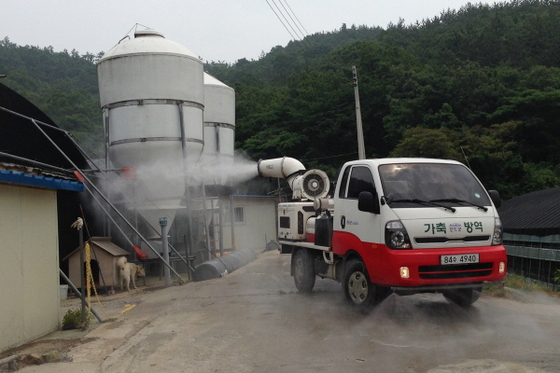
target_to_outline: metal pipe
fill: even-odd
[[[173,244],[169,243],[168,244],[169,248],[175,253],[176,253],[179,258],[186,264],[188,264],[187,260],[181,256],[181,254],[174,248]],[[154,234],[156,234],[161,240],[161,231],[159,231],[149,223],[148,222],[148,227],[153,229]],[[112,220],[115,225],[119,228],[120,232],[124,235],[124,232],[118,226],[114,220]],[[127,238],[126,238],[129,242],[131,245],[135,245]],[[138,210],[134,209],[135,213]]]
[[[15,354],[2,359],[0,359],[0,366],[5,364],[12,363],[13,365],[13,361],[16,360],[20,359],[21,356],[17,354]],[[8,368],[11,369],[12,369],[12,367]],[[0,77],[2,77],[1,74]]]
[[[204,183],[203,181],[201,185],[203,196],[203,210],[202,214],[203,218],[204,232],[205,243],[207,247],[210,247],[210,227],[207,222],[206,215],[206,206],[207,198]],[[213,222],[214,212],[214,208],[213,199],[210,199],[211,222]],[[214,223],[212,229],[214,229],[215,224]],[[208,261],[212,258],[209,256]],[[214,234],[214,232],[211,233]]]
[[[153,252],[157,256],[163,261],[164,261],[163,257],[158,253],[140,233],[133,227],[131,223],[126,220],[123,215],[118,212],[114,206],[110,203],[108,204],[112,207],[114,211],[116,211],[119,216],[129,227],[133,229],[133,230],[139,237]],[[97,203],[98,203],[101,208],[117,228],[125,237],[132,246],[133,244],[128,238],[124,232],[117,223],[110,215],[103,205],[92,192],[84,183],[84,186],[92,196]],[[178,277],[182,279],[178,273],[172,269],[173,273]]]
[[[76,294],[81,298],[82,298],[82,294],[81,293],[77,288],[65,274],[59,267],[59,273]],[[91,311],[98,320],[100,323],[104,322],[100,315],[93,309],[95,308],[91,308]],[[85,302],[86,306],[90,307],[87,301],[87,300]]]
[[[169,248],[186,264],[188,265],[188,263],[186,259],[181,256],[181,255],[174,247],[171,243],[168,243]]]
[[[87,185],[83,185],[93,198],[98,204],[101,209],[102,209],[106,216],[108,216],[112,223],[116,226],[120,233],[121,233],[131,246],[134,246],[134,243],[130,240],[126,234],[109,213],[105,208],[101,201],[94,195]]]
[[[221,197],[220,188],[219,188],[215,178],[214,179],[214,185],[218,210],[218,217],[217,222],[213,226],[214,230],[213,234],[214,238],[215,248],[219,246],[220,257],[224,255],[224,247],[223,236],[224,232],[223,215],[223,211]],[[214,209],[213,198],[211,201],[212,216],[214,216]],[[216,225],[219,228],[216,236]]]
[[[169,251],[167,235],[167,218],[162,216],[159,220],[161,231],[162,246],[163,254],[164,261],[168,264],[164,269],[164,274],[165,286],[171,286],[170,272],[169,268],[172,268],[169,264]]]
[[[50,169],[71,174],[73,172],[70,170],[58,167],[41,162],[27,158],[14,155],[8,153],[0,152],[0,155],[18,160],[28,162],[35,165],[43,167],[50,168]]]
[[[109,218],[113,224],[119,231],[130,245],[133,246],[135,245],[128,237],[117,222],[110,215],[101,202],[91,191],[87,186],[88,185],[84,185],[86,189],[91,195],[98,204],[99,206],[103,211]],[[189,265],[187,259],[182,257],[180,253],[174,248],[172,244],[168,244],[169,248],[172,249],[185,264]],[[160,235],[160,232],[157,232],[158,235]]]
[[[190,250],[189,247],[186,242],[186,237],[187,236],[183,235],[184,244],[185,246],[185,250],[189,263],[187,263],[188,278],[192,280],[193,276],[194,269],[191,264],[191,262],[195,260],[195,259]]]
[[[105,160],[105,169],[108,169],[110,164],[109,153],[110,142],[109,131],[110,121],[109,110],[108,108],[103,111],[104,138]],[[105,236],[110,237],[111,234],[110,225],[107,221],[106,217],[103,217],[103,228],[105,231]],[[105,190],[110,198],[109,189],[109,180],[106,176],[105,181]],[[106,216],[110,216],[108,213]]]
[[[190,200],[190,195],[188,179],[187,175],[185,171],[187,164],[187,153],[186,144],[187,140],[186,135],[184,119],[184,113],[183,106],[186,102],[182,101],[178,102],[179,116],[179,122],[181,138],[182,153],[183,159],[183,175],[185,187],[186,208],[185,208],[188,221],[187,225],[189,229],[189,244],[191,248],[194,246],[193,237],[193,232],[192,219],[191,212],[189,208]],[[204,144],[204,140],[202,140],[203,146]],[[204,130],[203,133],[204,136]]]
[[[301,172],[306,170],[305,166],[298,160],[294,158],[290,157],[280,157],[282,158],[264,159],[259,160],[257,167],[258,169],[259,176],[263,177],[267,177],[286,178],[289,184],[292,178],[296,176]]]
[[[235,216],[234,211],[234,199],[233,195],[230,195],[230,211],[231,231],[231,244],[234,251],[236,249],[235,242],[235,230],[234,228],[235,224],[234,220]]]
[[[42,133],[51,143],[66,159],[76,170],[92,187],[100,196],[111,208],[133,231],[153,252],[155,255],[163,261],[163,259],[157,251],[148,241],[123,215],[107,198],[90,180],[84,173],[58,146],[39,126],[34,119],[31,120]],[[176,276],[183,281],[180,275],[167,263],[165,263]]]
[[[83,293],[83,287],[85,282],[84,263],[85,260],[84,255],[83,229],[84,227],[80,227],[79,230],[80,257],[80,283],[82,291],[81,296],[81,319],[82,325],[85,325],[86,320],[85,307],[86,301],[85,296]]]
[[[33,118],[22,114],[11,110],[4,107],[0,106],[0,110],[2,110],[14,115],[27,119],[33,122],[37,125],[39,123],[44,126],[64,133],[69,136],[69,132],[65,130],[55,126],[46,123],[35,119]]]
[[[217,192],[218,200],[217,198],[218,204],[219,223],[218,242],[219,246],[220,256],[224,256],[224,249],[223,234],[224,228],[223,219],[223,213],[222,202],[220,198],[220,194],[221,193]],[[216,190],[219,190],[218,189],[216,185]]]

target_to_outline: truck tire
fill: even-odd
[[[470,306],[479,299],[482,288],[478,288],[472,289],[456,289],[443,292],[443,294],[446,300],[457,305],[461,307],[468,307]]]
[[[312,256],[308,249],[303,248],[296,251],[293,255],[293,270],[295,285],[299,292],[306,293],[310,293],[314,286],[316,277],[315,274],[314,261]]]
[[[343,289],[345,297],[349,305],[355,310],[365,314],[372,310],[376,302],[376,289],[375,284],[371,283],[364,263],[358,259],[350,259],[345,266],[343,281]]]

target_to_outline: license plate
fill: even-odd
[[[464,264],[475,263],[479,263],[479,254],[461,254],[459,255],[441,255],[440,258],[440,264],[443,265]]]

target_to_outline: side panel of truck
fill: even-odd
[[[336,193],[335,212],[333,224],[334,229],[332,247],[334,254],[344,257],[350,251],[355,251],[361,256],[365,263],[367,268],[373,268],[377,270],[369,270],[370,281],[380,284],[388,284],[385,271],[389,268],[384,264],[387,260],[387,250],[382,243],[384,241],[383,232],[384,221],[382,215],[358,211],[358,196],[360,192],[365,190],[375,193],[380,184],[375,179],[375,173],[366,163],[357,165],[349,166],[342,170],[342,175]],[[363,236],[368,237],[367,241],[362,241]]]

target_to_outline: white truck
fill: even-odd
[[[328,195],[331,188],[328,176],[320,170],[306,170],[302,163],[293,158],[285,157],[259,161],[258,168],[260,176],[286,178],[293,192],[292,201],[278,204],[278,239],[282,253],[291,253],[291,273],[300,292],[311,292],[317,276],[341,282],[346,300],[356,311],[367,312],[392,292],[403,295],[425,292],[440,292],[450,301],[464,307],[469,306],[478,299],[482,287],[501,283],[506,273],[507,257],[502,241],[502,227],[496,208],[500,204],[498,191],[487,191],[473,173],[461,163],[451,160],[412,158],[392,158],[348,161],[341,169],[332,195]]]

